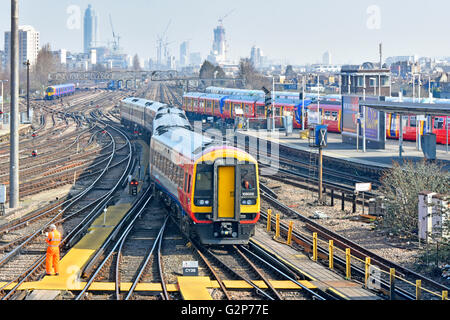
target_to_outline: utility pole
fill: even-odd
[[[18,0],[11,0],[11,68],[10,66],[11,74],[11,90],[10,117],[11,121],[10,128],[10,201],[10,208],[17,208],[19,204],[19,120],[18,118],[19,108],[19,42],[18,25],[19,19],[18,4]]]

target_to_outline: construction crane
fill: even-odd
[[[113,51],[115,52],[119,51],[120,47],[120,36],[119,36],[115,34],[112,19],[111,14],[109,14],[109,17],[112,30],[113,38]]]
[[[168,30],[171,23],[171,20],[169,20],[169,22],[165,30],[162,34],[157,37],[157,45],[158,43],[157,50],[157,64],[160,65],[162,64],[162,60],[163,48],[164,50],[165,60],[167,60],[167,51],[168,41],[166,38],[166,34]]]
[[[219,20],[218,20],[220,25],[223,25],[223,20],[232,14],[236,9],[233,9],[224,16],[219,18]]]

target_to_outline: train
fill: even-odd
[[[268,115],[265,107],[264,92],[259,90],[249,90],[213,87],[208,87],[205,93],[189,92],[184,94],[182,106],[188,116],[195,118],[213,117],[231,124],[237,116],[244,117],[254,122],[264,122]],[[328,125],[328,132],[342,133],[342,108],[340,95],[329,95],[321,96],[318,103],[316,94],[305,94],[304,101],[300,97],[300,93],[275,91],[275,97],[274,110],[277,127],[282,125],[282,116],[293,116],[293,127],[297,129],[307,128],[309,119],[316,117],[318,110],[321,114],[322,124]],[[442,144],[448,143],[448,137],[450,129],[450,117],[442,116],[432,116],[430,129],[426,130],[424,122],[416,121],[416,116],[411,115],[407,117],[406,125],[403,131],[405,140],[415,141],[418,133],[431,132],[436,134],[437,143]],[[392,139],[399,139],[400,115],[386,113],[386,137]],[[399,98],[386,98],[387,101],[399,101]]]
[[[194,131],[183,110],[157,102],[133,97],[122,100],[120,106],[122,124],[134,130],[145,130],[150,139],[149,171],[155,194],[165,203],[184,234],[191,238],[197,238],[203,245],[220,246],[224,245],[247,244],[255,231],[255,226],[260,218],[260,198],[258,164],[254,157],[242,150],[225,143],[216,141],[198,132]]]
[[[62,84],[64,85],[49,86],[45,91],[45,99],[48,100],[52,100],[60,98],[64,96],[73,95],[75,92],[75,84]]]

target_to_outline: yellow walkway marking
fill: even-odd
[[[178,285],[182,296],[184,300],[213,300],[207,288],[211,288],[212,284],[209,277],[178,277]]]

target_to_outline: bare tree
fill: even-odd
[[[408,236],[417,235],[418,221],[418,197],[420,192],[427,191],[446,194],[450,189],[450,175],[447,170],[443,170],[443,165],[423,161],[418,163],[408,162],[403,165],[394,162],[393,168],[386,172],[382,179],[381,193],[386,197],[386,212],[383,221],[382,228],[397,235]]]
[[[244,59],[241,59],[239,67],[239,76],[245,81],[247,89],[251,89],[260,90],[264,86],[269,88],[273,85],[269,79],[258,72],[255,68],[252,62],[247,58]]]
[[[46,86],[48,83],[48,77],[49,73],[55,72],[61,69],[61,65],[51,51],[51,48],[49,44],[45,44],[41,49],[38,54],[36,65],[32,68],[31,83],[32,88],[38,89],[42,86]]]

